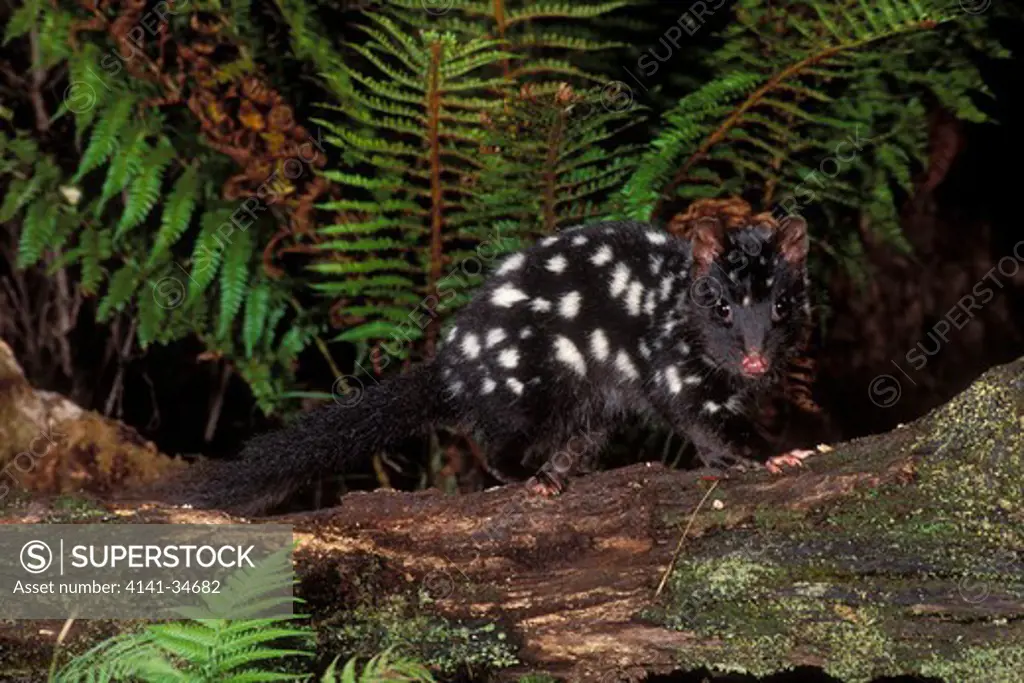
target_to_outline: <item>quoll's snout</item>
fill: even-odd
[[[744,373],[751,376],[760,376],[767,372],[770,363],[760,351],[755,350],[745,354],[741,361],[741,366]]]

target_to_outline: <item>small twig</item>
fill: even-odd
[[[228,383],[232,373],[232,368],[230,363],[226,363],[221,373],[220,381],[218,389],[214,396],[204,433],[204,442],[209,443],[212,441],[222,410]]]
[[[49,671],[48,680],[52,681],[56,673],[59,657],[63,643],[76,619],[73,613],[65,622],[57,637],[54,647]]]
[[[116,403],[118,407],[118,413],[117,418],[121,418],[121,398],[123,390],[123,380],[125,368],[125,360],[129,356],[135,335],[137,323],[137,319],[132,319],[121,350],[118,356],[118,367],[111,391],[106,401],[103,414],[109,418],[112,414]]]
[[[77,310],[72,307],[71,301],[72,297],[66,269],[61,267],[54,276],[57,292],[55,296],[58,300],[55,307],[57,319],[55,334],[62,369],[66,377],[73,378],[74,370],[69,339],[70,334],[75,328],[77,321]]]
[[[678,558],[679,554],[698,513],[708,498],[718,485],[719,481],[715,480],[696,507],[691,515],[687,525],[683,533],[678,542],[677,547],[657,589],[655,595],[655,599],[659,596],[663,589],[673,569]]]
[[[35,112],[36,122],[36,128],[39,133],[46,133],[50,126],[49,116],[42,90],[45,85],[47,74],[46,70],[41,66],[42,60],[38,32],[34,27],[29,33],[32,64],[32,78],[29,94]]]

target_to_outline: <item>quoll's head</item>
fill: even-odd
[[[696,332],[707,355],[721,368],[742,381],[761,384],[778,380],[795,351],[810,314],[808,301],[806,261],[808,250],[807,226],[803,219],[795,216],[783,220],[776,229],[765,223],[726,229],[715,219],[704,219],[694,227],[691,237],[695,266],[695,278],[690,290]]]

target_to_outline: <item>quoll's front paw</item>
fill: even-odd
[[[798,449],[792,450],[771,458],[765,463],[765,467],[773,474],[783,474],[785,467],[804,467],[803,461],[816,452],[814,450]]]
[[[552,498],[561,495],[567,487],[567,481],[561,477],[553,476],[542,470],[536,475],[530,478],[526,483],[526,488],[529,494],[545,498]]]

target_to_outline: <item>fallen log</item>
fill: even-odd
[[[847,683],[870,681],[881,676],[916,675],[953,683],[1020,681],[1024,663],[1024,358],[992,369],[947,404],[895,431],[839,444],[809,459],[804,469],[780,476],[754,471],[711,482],[699,472],[671,470],[656,464],[640,464],[575,479],[567,492],[554,500],[528,496],[520,485],[463,495],[382,491],[348,494],[337,508],[247,521],[291,524],[302,545],[296,556],[300,595],[309,601],[323,654],[373,652],[393,644],[443,670],[493,671],[493,681],[516,681],[531,671],[571,681],[643,680],[648,674],[703,669],[765,675],[799,666],[815,666]],[[158,506],[119,506],[121,521],[184,523],[238,523],[223,513]]]

